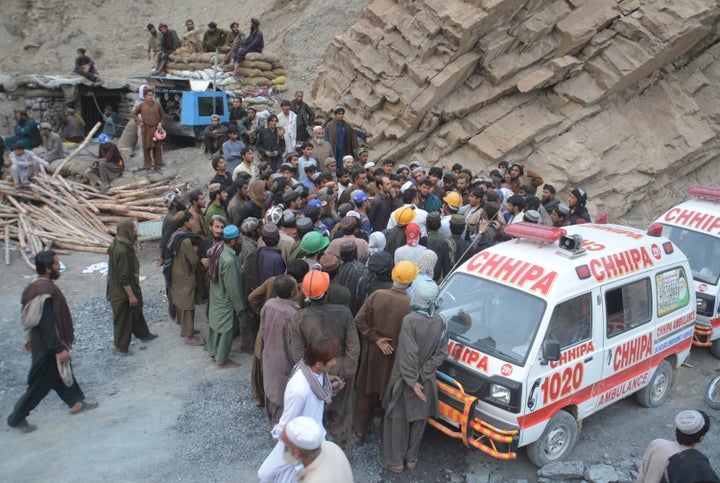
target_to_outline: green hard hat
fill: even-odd
[[[321,234],[322,233],[316,231],[312,231],[304,235],[301,242],[300,246],[303,252],[307,254],[311,254],[316,253],[326,248],[329,244],[329,239]]]

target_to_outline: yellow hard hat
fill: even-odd
[[[406,225],[410,223],[414,220],[415,216],[415,210],[413,206],[404,206],[400,208],[395,212],[395,220],[398,225]]]
[[[404,260],[396,264],[392,271],[392,279],[398,283],[403,284],[409,284],[413,282],[417,276],[419,272],[419,270],[416,264],[408,260]]]
[[[443,200],[444,202],[448,204],[451,208],[458,209],[462,206],[463,202],[462,201],[462,197],[459,193],[455,191],[450,191],[452,192],[447,193]]]

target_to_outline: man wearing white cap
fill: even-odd
[[[353,479],[350,463],[341,449],[335,443],[325,440],[325,430],[312,418],[301,416],[289,421],[282,435],[282,440],[285,445],[285,459],[302,464],[303,468],[297,474],[297,481],[305,483],[351,483]]]
[[[689,473],[701,472],[705,470],[709,471],[708,475],[714,475],[714,479],[695,479],[686,471],[681,479],[674,480],[671,476],[670,481],[682,481],[687,483],[698,481],[719,481],[710,468],[706,457],[693,449],[696,444],[702,441],[709,428],[710,422],[708,416],[702,411],[686,410],[678,413],[675,419],[676,435],[676,442],[664,439],[656,439],[651,442],[646,451],[637,481],[639,483],[657,483],[664,481],[663,477],[667,467],[669,473],[673,465],[670,461],[680,454],[684,455],[690,450],[700,455],[700,461],[693,463],[693,468]],[[706,469],[702,467],[702,458],[704,457]]]

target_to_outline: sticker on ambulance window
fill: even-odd
[[[686,306],[689,302],[690,296],[687,280],[684,269],[680,267],[656,274],[657,298],[658,316],[663,316],[673,311]]]

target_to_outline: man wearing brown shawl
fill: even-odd
[[[36,268],[39,278],[26,287],[21,297],[23,326],[26,333],[25,350],[32,353],[32,364],[28,379],[28,387],[25,393],[17,402],[13,411],[7,419],[8,425],[25,433],[33,432],[37,427],[26,420],[27,415],[41,402],[52,388],[69,407],[72,414],[97,407],[97,402],[85,403],[85,397],[73,374],[70,385],[62,379],[57,364],[70,362],[70,349],[74,341],[74,332],[72,318],[65,298],[60,289],[53,283],[60,275],[60,264],[53,250],[37,253],[35,260]]]
[[[143,341],[151,340],[158,336],[150,333],[143,312],[143,300],[139,280],[139,270],[140,266],[135,246],[137,238],[135,224],[132,219],[122,219],[117,226],[117,235],[108,250],[109,260],[106,296],[111,305],[113,313],[114,337],[113,351],[127,355],[132,335]]]

